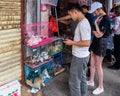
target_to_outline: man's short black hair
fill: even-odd
[[[82,10],[83,8],[89,10],[89,6],[85,5],[82,5],[81,8]]]
[[[81,11],[80,5],[77,3],[73,4],[73,5],[68,7],[67,10],[70,11],[74,10]]]
[[[118,5],[117,7],[116,5],[115,11],[114,11],[117,16],[120,16],[120,5]]]

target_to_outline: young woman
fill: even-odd
[[[91,4],[91,11],[90,9],[89,13],[94,13],[97,17],[97,18],[94,23],[95,27],[93,30],[95,31],[93,31],[94,37],[92,43],[90,47],[91,56],[90,67],[90,80],[86,83],[89,84],[87,85],[94,86],[94,81],[95,69],[96,69],[98,77],[98,86],[92,93],[96,95],[100,94],[100,93],[104,92],[103,81],[103,74],[102,63],[103,59],[106,54],[107,44],[107,37],[109,36],[110,28],[110,24],[109,19],[106,13],[102,4],[98,2],[93,2],[95,3]]]

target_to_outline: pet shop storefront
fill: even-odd
[[[63,49],[63,43],[60,37],[58,28],[57,16],[57,12],[56,8],[58,0],[26,0],[24,9],[26,10],[24,17],[24,21],[22,25],[22,29],[23,45],[23,56],[24,64],[23,62],[24,74],[23,81],[34,89],[34,87],[40,89],[46,85],[46,83],[47,83],[54,78],[59,74],[65,70],[65,66],[64,68],[65,63]]]
[[[60,38],[59,37],[58,26],[56,21],[57,15],[56,6],[58,1],[56,0],[1,0],[0,3],[0,55],[0,93],[4,88],[8,88],[6,86],[4,87],[3,85],[10,82],[12,83],[9,84],[15,84],[15,83],[19,85],[17,81],[15,81],[16,80],[23,81],[21,82],[26,83],[31,86],[36,85],[36,81],[38,85],[33,87],[36,87],[40,89],[42,87],[58,74],[64,71],[66,69],[63,67],[65,63],[63,59],[63,51],[62,53],[63,47],[62,42]],[[51,8],[52,9],[56,12],[55,13],[54,12],[55,18],[51,12]],[[57,34],[57,37],[54,36],[54,34]],[[11,82],[13,80],[16,82]],[[9,89],[10,91],[10,86]]]

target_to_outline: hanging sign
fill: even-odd
[[[114,3],[116,3],[120,2],[120,0],[114,0]]]
[[[47,10],[47,8],[45,4],[41,4],[40,6],[40,10],[43,12],[46,12]]]
[[[114,4],[119,5],[120,5],[120,0],[114,0]]]
[[[41,4],[44,4],[53,6],[57,6],[58,0],[41,0]]]

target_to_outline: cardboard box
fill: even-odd
[[[14,80],[14,81],[8,83],[4,85],[0,86],[0,96],[21,96],[21,86],[18,80]]]

